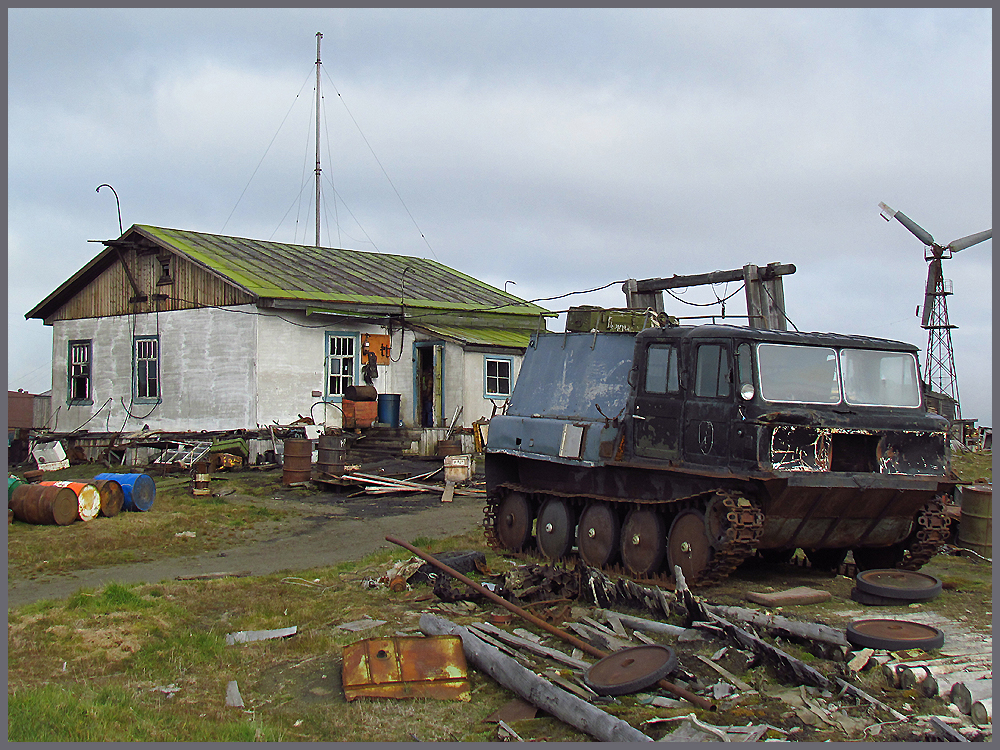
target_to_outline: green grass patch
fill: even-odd
[[[959,477],[961,481],[971,483],[983,478],[992,483],[992,451],[976,451],[978,452],[953,453],[951,467]]]

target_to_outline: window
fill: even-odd
[[[67,395],[69,403],[92,403],[91,386],[91,341],[69,341],[69,362]]]
[[[508,398],[512,391],[512,360],[508,358],[502,358],[486,357],[484,369],[485,383],[485,398]]]
[[[356,375],[356,336],[327,333],[327,397],[342,397],[346,389],[354,384]]]
[[[154,269],[158,269],[159,273],[159,277],[156,283],[158,286],[163,285],[168,285],[173,283],[173,279],[171,275],[171,263],[172,257],[169,255],[157,256],[154,262]]]
[[[158,352],[158,337],[153,337],[135,338],[135,391],[136,399],[142,401],[160,401],[160,388],[158,370],[159,359]]]
[[[848,403],[862,405],[916,407],[920,405],[920,395],[915,357],[910,353],[852,349],[843,349],[840,353],[845,396]]]
[[[698,347],[695,395],[701,397],[726,397],[730,395],[730,376],[729,353],[725,346],[717,344],[706,344]]]
[[[647,361],[645,379],[645,392],[650,393],[664,394],[669,392],[674,393],[679,391],[677,348],[671,345],[651,345],[647,351]]]
[[[757,348],[761,395],[765,400],[804,403],[816,403],[835,404],[840,402],[840,382],[836,351],[831,348],[810,346],[762,343]]]

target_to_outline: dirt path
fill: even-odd
[[[441,538],[469,532],[481,524],[483,501],[477,497],[456,497],[453,503],[441,503],[439,496],[422,499],[409,496],[405,503],[394,507],[382,500],[377,504],[382,510],[376,514],[359,511],[302,515],[293,522],[280,524],[275,531],[251,543],[198,555],[160,559],[147,562],[77,571],[40,580],[15,580],[8,583],[8,608],[40,600],[66,598],[81,588],[99,588],[111,582],[132,583],[153,583],[181,576],[221,572],[248,572],[252,575],[265,575],[284,571],[295,572],[361,558],[381,547],[391,546],[384,538],[389,534],[410,542],[417,537]],[[385,515],[387,506],[394,509]]]

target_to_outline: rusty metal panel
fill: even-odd
[[[470,701],[470,687],[467,675],[467,666],[460,636],[409,637],[397,636],[390,638],[374,638],[358,641],[343,648],[343,684],[346,700],[350,701],[359,698],[413,698],[418,697]]]

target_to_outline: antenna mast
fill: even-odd
[[[320,199],[321,183],[320,142],[320,84],[320,68],[321,64],[320,51],[320,45],[323,34],[317,31],[316,88],[316,156],[315,179],[316,203],[315,202],[316,218],[315,246],[320,248]]]

